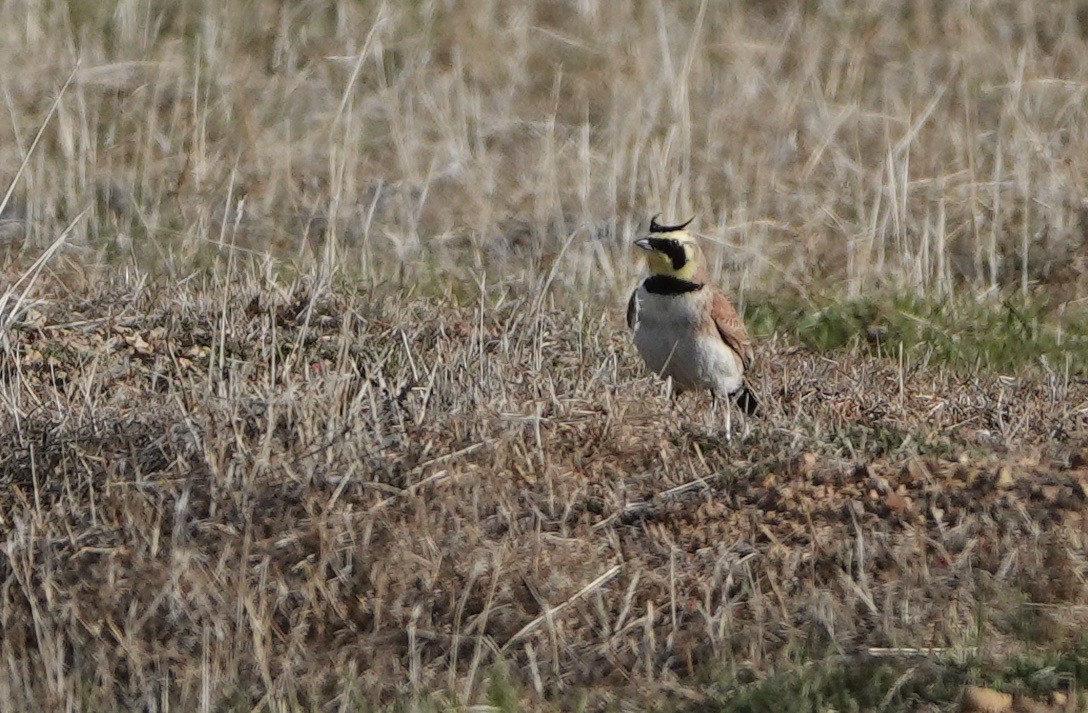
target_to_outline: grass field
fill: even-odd
[[[615,2],[584,0],[117,2],[0,2],[0,569],[0,710],[659,711],[957,710],[978,691],[1016,695],[1016,710],[1085,710],[1088,671],[1088,4],[1073,1]],[[643,269],[629,245],[658,210],[668,219],[695,216],[716,276],[742,308],[759,344],[752,384],[766,408],[727,442],[698,394],[675,398],[642,368],[623,326],[623,304]]]

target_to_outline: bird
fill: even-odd
[[[690,390],[710,390],[716,406],[718,398],[732,399],[746,415],[757,415],[760,404],[745,381],[745,373],[752,365],[754,356],[753,343],[739,314],[725,294],[710,282],[705,257],[696,240],[686,229],[694,219],[675,225],[660,225],[655,215],[650,221],[649,234],[635,241],[633,245],[644,251],[650,273],[631,294],[627,308],[627,320],[636,350],[649,368],[661,376],[671,378],[675,394]],[[726,437],[731,436],[731,409],[727,409]]]

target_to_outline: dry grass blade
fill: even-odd
[[[81,62],[77,61],[61,88],[57,93],[45,117],[41,123],[29,147],[23,156],[18,168],[10,181],[2,199],[0,199],[0,215],[4,215],[12,196],[19,181],[27,167],[45,131],[55,114],[66,91],[73,81],[79,70]]]
[[[578,600],[598,590],[618,575],[622,570],[622,565],[615,565],[589,583],[565,601],[548,609],[546,612],[529,622],[511,636],[500,650],[505,651],[515,644],[521,641],[538,628],[543,623],[553,618]]]
[[[21,317],[28,307],[27,298],[48,263],[65,243],[70,233],[87,213],[83,212],[78,215],[61,234],[31,265],[28,269],[0,294],[0,339],[6,340],[8,331]]]

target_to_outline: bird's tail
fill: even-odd
[[[746,384],[739,389],[733,395],[735,402],[742,411],[749,416],[754,416],[759,414],[760,408],[759,401]]]

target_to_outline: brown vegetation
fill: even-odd
[[[698,705],[728,698],[736,685],[816,660],[922,656],[945,662],[1003,660],[1022,651],[1068,651],[1083,643],[1088,436],[1084,338],[1067,336],[1087,294],[1085,177],[1088,172],[1088,16],[1079,2],[557,2],[141,2],[0,3],[0,172],[11,178],[0,199],[0,403],[0,709],[345,709],[435,693],[452,707],[479,702],[504,674],[533,705],[601,708],[616,699]],[[1053,360],[1013,359],[1003,374],[970,370],[922,345],[896,353],[869,348],[886,337],[877,327],[829,352],[801,347],[771,320],[762,331],[755,385],[768,409],[729,444],[692,395],[671,402],[661,383],[642,374],[622,328],[621,306],[639,271],[627,243],[656,211],[694,223],[711,244],[712,267],[742,305],[788,298],[811,312],[836,297],[888,292],[989,306],[1012,294],[1044,306],[1023,333],[1046,332]],[[1052,681],[1075,705],[1088,670]],[[991,341],[1021,347],[1013,329]]]
[[[824,284],[855,294],[876,287],[945,292],[960,286],[1032,290],[1041,283],[1055,302],[1085,296],[1086,93],[1088,17],[1078,2],[876,2],[624,3],[545,0],[386,3],[210,3],[176,0],[145,8],[130,0],[112,5],[82,1],[34,6],[8,2],[0,8],[4,111],[0,113],[0,171],[12,176],[25,157],[28,167],[3,215],[10,255],[48,245],[85,208],[91,212],[74,226],[68,258],[93,275],[131,253],[145,267],[179,276],[241,247],[303,260],[316,253],[331,267],[371,277],[388,276],[392,265],[413,278],[465,280],[465,271],[543,270],[569,240],[559,281],[595,296],[626,288],[633,275],[627,245],[631,231],[657,210],[678,218],[698,214],[697,231],[730,247],[715,262],[749,286],[810,290]],[[82,62],[38,148],[30,155],[29,143],[78,58]]]
[[[1,442],[7,583],[3,594],[6,700],[144,701],[161,697],[256,704],[264,694],[319,702],[349,691],[371,702],[399,693],[447,688],[471,701],[494,664],[507,664],[542,694],[589,688],[628,696],[673,690],[716,661],[764,672],[787,657],[864,654],[869,648],[926,647],[999,655],[1017,646],[1074,642],[1084,618],[1084,516],[1088,499],[1088,388],[1062,379],[972,378],[843,352],[834,359],[768,342],[757,382],[767,411],[730,444],[689,395],[672,404],[657,381],[642,377],[615,318],[546,310],[492,293],[473,306],[359,296],[299,285],[275,296],[256,288],[107,292],[33,311],[7,345],[2,389],[12,414]]]

